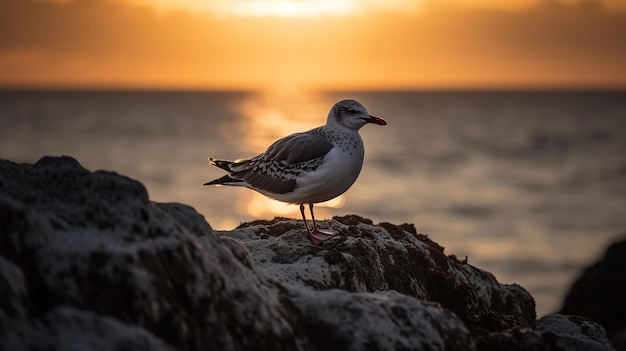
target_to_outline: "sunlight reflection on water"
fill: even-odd
[[[143,92],[21,93],[0,93],[0,124],[11,128],[0,128],[0,157],[20,162],[35,162],[44,155],[71,155],[89,170],[111,170],[144,183],[153,201],[181,202],[193,206],[216,229],[232,229],[241,222],[283,216],[300,218],[299,208],[274,202],[248,189],[224,187],[201,187],[202,183],[224,175],[222,171],[207,164],[207,156],[231,159],[254,157],[280,137],[324,124],[329,108],[338,100],[351,97],[363,103],[370,113],[388,120],[388,127],[366,126],[360,132],[365,143],[365,160],[359,180],[331,207],[316,207],[316,218],[323,219],[338,215],[357,214],[377,222],[410,223],[446,248],[446,253],[468,258],[471,264],[494,273],[500,282],[521,284],[535,296],[539,316],[557,309],[565,290],[582,268],[601,254],[606,246],[626,231],[626,157],[626,100],[623,93],[505,93],[443,92],[276,94],[197,92]]]
[[[325,123],[326,115],[332,104],[322,96],[315,94],[299,94],[293,95],[285,93],[255,94],[240,102],[236,108],[238,117],[222,126],[221,130],[225,138],[233,138],[237,140],[241,150],[257,154],[264,150],[276,140],[292,133],[311,129]]]

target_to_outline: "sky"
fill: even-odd
[[[169,89],[343,89],[376,90],[399,89],[525,88],[626,89],[626,2],[622,0],[363,0],[320,0],[278,1],[232,0],[0,0],[0,88],[146,88]]]

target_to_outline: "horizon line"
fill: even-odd
[[[378,93],[425,92],[626,92],[626,85],[535,85],[518,85],[489,86],[477,85],[461,85],[459,86],[406,86],[374,88],[370,87],[351,87],[329,88],[318,87],[302,88],[294,87],[295,92],[310,93],[334,93],[345,92],[366,93],[371,92]],[[267,93],[280,92],[284,89],[277,89],[257,87],[214,87],[208,86],[204,87],[198,86],[119,86],[113,85],[109,86],[83,85],[70,86],[38,85],[0,85],[0,92],[193,92],[236,93]]]

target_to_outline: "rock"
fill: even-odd
[[[143,186],[137,182],[110,172],[90,172],[84,169],[72,158],[42,158],[36,165],[18,165],[7,162],[0,162],[0,254],[3,258],[0,288],[2,305],[2,331],[7,331],[6,318],[14,319],[22,332],[30,324],[30,334],[38,335],[41,340],[38,344],[69,346],[74,344],[73,333],[60,333],[57,341],[54,331],[40,327],[58,314],[51,311],[65,307],[91,312],[86,318],[94,325],[102,324],[102,331],[114,327],[118,331],[126,325],[141,326],[157,340],[181,350],[217,350],[264,349],[292,350],[299,348],[297,334],[278,299],[277,288],[253,267],[243,247],[229,239],[220,239],[198,213],[184,205],[151,203]],[[5,344],[9,339],[0,337],[0,350],[14,349]]]
[[[292,294],[292,303],[297,310],[312,346],[319,350],[474,350],[474,343],[463,323],[450,312],[436,305],[430,305],[413,298],[391,291],[383,293],[352,293],[340,290],[331,290],[312,293],[305,289],[299,289],[300,293]]]
[[[600,325],[582,317],[555,314],[544,316],[531,328],[521,328],[517,327],[501,332],[494,333],[479,338],[477,343],[480,350],[508,350],[513,351],[538,350],[599,351],[612,350],[605,331]]]
[[[266,274],[279,282],[316,290],[340,289],[353,292],[369,292],[393,290],[422,300],[435,301],[456,314],[474,334],[506,329],[515,326],[531,326],[535,320],[535,306],[533,297],[519,285],[502,285],[490,274],[455,258],[446,256],[443,248],[423,235],[417,234],[414,226],[406,224],[401,226],[385,223],[374,225],[369,220],[356,216],[334,217],[327,225],[340,234],[317,247],[309,245],[303,233],[302,222],[278,218],[272,221],[259,221],[243,224],[238,229],[220,234],[241,240],[248,248],[256,263]]]
[[[567,294],[560,314],[573,314],[586,317],[599,323],[605,328],[610,340],[618,350],[626,350],[626,239],[611,244],[601,259],[586,269],[581,276],[573,285]]]
[[[12,319],[0,313],[0,322],[3,339],[0,343],[3,350],[56,350],[75,351],[89,350],[94,351],[103,350],[138,350],[173,351],[174,349],[140,327],[125,324],[116,319],[86,311],[64,306],[56,308],[34,320],[18,319]]]
[[[142,184],[112,172],[89,172],[71,157],[47,157],[32,165],[0,161],[0,350],[43,349],[150,350],[363,350],[484,349],[511,341],[508,335],[520,335],[541,350],[582,340],[593,346],[604,347],[600,327],[592,323],[558,319],[559,323],[535,322],[534,301],[520,285],[500,285],[492,275],[444,253],[443,248],[417,232],[412,225],[377,224],[357,216],[339,217],[325,223],[341,233],[317,248],[306,240],[300,222],[282,218],[245,224],[234,231],[215,233],[201,215],[188,205],[151,202]]]

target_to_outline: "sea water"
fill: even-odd
[[[389,126],[366,125],[361,131],[366,151],[362,173],[354,186],[339,199],[316,207],[317,218],[330,218],[335,215],[357,214],[377,222],[413,223],[419,231],[445,247],[445,251],[493,273],[500,283],[518,283],[534,295],[539,316],[558,310],[568,288],[585,266],[599,257],[610,242],[626,236],[626,92],[345,92],[270,94],[247,92],[103,92],[0,92],[0,158],[31,163],[46,155],[71,155],[89,170],[111,170],[143,182],[153,201],[186,203],[197,209],[215,229],[226,230],[250,220],[279,216],[299,217],[298,208],[273,202],[245,188],[205,187],[201,184],[224,174],[207,164],[207,156],[228,159],[251,157],[259,153],[279,137],[323,124],[332,103],[348,97],[361,101],[371,114],[384,118]]]

